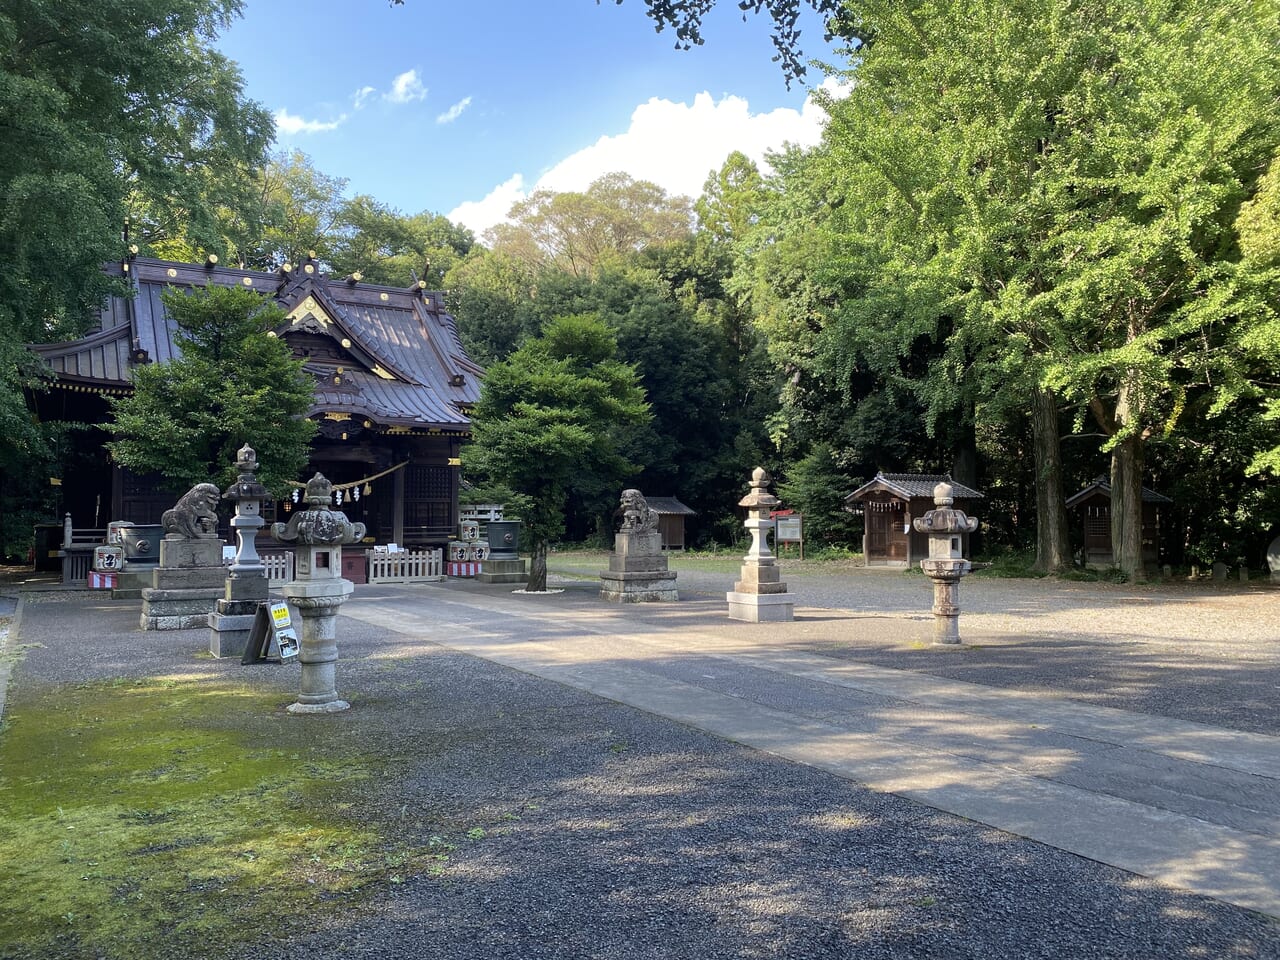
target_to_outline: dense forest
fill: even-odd
[[[1063,501],[1099,475],[1112,482],[1118,565],[1139,578],[1141,487],[1168,495],[1161,552],[1174,565],[1242,562],[1259,567],[1280,516],[1280,106],[1280,7],[1237,0],[1119,0],[1104,5],[1042,0],[822,5],[847,51],[827,72],[844,82],[839,95],[818,93],[831,117],[818,147],[782,150],[761,167],[737,152],[708,174],[701,196],[683,197],[617,172],[578,192],[534,192],[483,238],[431,211],[406,215],[318,170],[303,153],[273,154],[270,116],[244,97],[238,70],[210,47],[237,5],[207,0],[101,0],[97,4],[33,2],[21,20],[0,12],[0,261],[0,456],[6,516],[37,509],[46,490],[21,479],[46,476],[70,444],[64,432],[31,422],[22,392],[40,388],[41,374],[19,344],[75,336],[109,286],[97,267],[135,244],[145,255],[273,268],[313,254],[328,272],[405,286],[420,280],[444,291],[472,357],[489,366],[546,353],[528,346],[568,317],[604,326],[648,399],[649,417],[628,416],[611,438],[627,485],[688,503],[694,542],[730,542],[741,530],[733,508],[756,464],[772,471],[785,504],[804,513],[810,542],[855,546],[861,529],[842,497],[879,471],[945,473],[982,490],[983,549],[1023,551],[1044,571],[1071,564],[1077,544]],[[566,538],[601,537],[617,499],[616,480],[581,471],[567,480]],[[57,26],[80,16],[93,30],[70,35]],[[149,28],[154,44],[128,42]]]

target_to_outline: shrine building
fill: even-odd
[[[450,537],[457,521],[458,452],[470,434],[469,412],[478,399],[483,369],[467,357],[440,293],[426,290],[422,282],[407,289],[363,283],[358,274],[345,278],[326,276],[314,259],[273,272],[226,268],[215,263],[189,264],[135,257],[108,269],[132,285],[133,298],[112,298],[101,311],[97,329],[73,342],[32,346],[55,373],[49,390],[31,395],[37,415],[46,420],[76,421],[96,425],[76,448],[74,469],[69,463],[62,479],[62,508],[79,528],[103,528],[114,519],[153,525],[183,491],[164,490],[156,477],[135,475],[112,462],[103,444],[110,438],[103,426],[110,417],[107,397],[131,391],[131,370],[140,364],[163,363],[175,357],[174,326],[159,297],[167,287],[196,288],[212,284],[256,290],[283,308],[288,317],[273,333],[286,342],[316,380],[315,401],[308,415],[318,426],[304,480],[318,470],[344,492],[341,508],[351,521],[367,525],[369,542],[440,546]],[[287,519],[292,502],[269,502],[263,506],[266,520]]]

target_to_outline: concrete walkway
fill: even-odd
[[[586,590],[537,597],[449,584],[382,593],[361,590],[342,613],[413,640],[425,640],[667,717],[719,736],[1184,889],[1280,918],[1280,738],[1096,706],[1041,694],[1003,689],[825,656],[805,649],[834,627],[825,611],[800,609],[796,623],[751,625],[728,622],[722,603],[711,600],[624,607],[604,605]]]

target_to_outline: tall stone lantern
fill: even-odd
[[[781,502],[767,490],[771,477],[765,469],[758,467],[753,470],[749,493],[738,502],[747,511],[748,517],[744,525],[753,540],[740,571],[741,578],[726,595],[729,607],[728,618],[750,622],[789,622],[794,620],[794,594],[790,593],[767,543],[767,532],[774,525],[768,514]]]
[[[970,572],[972,563],[963,557],[963,535],[975,531],[979,522],[954,507],[953,487],[944,481],[934,487],[935,509],[926,512],[924,516],[914,520],[915,529],[928,535],[929,557],[921,561],[922,571],[934,581],[935,642],[941,644],[959,644],[958,618],[960,613],[958,584],[961,578]]]
[[[337,610],[353,591],[353,583],[341,577],[341,546],[360,540],[365,534],[365,524],[350,522],[342,512],[331,509],[333,484],[317,472],[306,486],[306,509],[294,512],[288,523],[274,523],[270,531],[277,540],[296,543],[295,579],[282,586],[281,593],[298,611],[302,619],[299,656],[301,667],[300,695],[298,701],[287,708],[291,713],[331,713],[348,709],[350,704],[338,698],[335,682],[337,656],[336,623]]]
[[[258,607],[268,599],[269,584],[265,567],[256,549],[256,537],[264,522],[261,515],[261,503],[268,495],[267,488],[255,478],[258,465],[255,451],[246,444],[238,452],[236,463],[237,478],[221,496],[234,503],[235,514],[229,523],[237,538],[237,549],[225,582],[224,596],[218,600],[214,612],[209,614],[210,652],[215,657],[240,657],[249,639]]]

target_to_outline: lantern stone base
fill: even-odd
[[[615,572],[606,570],[600,574],[601,583],[600,598],[609,602],[624,603],[679,601],[676,585],[676,573],[664,570],[657,571]]]
[[[265,576],[251,576],[226,579],[224,587],[224,596],[218,600],[214,611],[207,616],[209,630],[209,651],[216,658],[241,658],[247,644],[259,606],[269,598],[269,585]]]
[[[794,620],[794,595],[786,592],[757,594],[753,593],[728,592],[726,596],[729,608],[728,615],[730,619],[748,622],[790,622]]]
[[[340,699],[335,699],[321,703],[307,703],[299,701],[287,706],[286,711],[292,714],[320,714],[337,713],[350,709],[350,704]]]
[[[495,559],[491,556],[488,560],[484,561],[481,573],[477,576],[478,582],[503,584],[508,583],[524,583],[529,579],[524,559]]]

